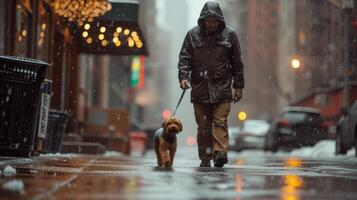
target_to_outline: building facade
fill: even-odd
[[[344,10],[342,7],[342,1],[332,1],[305,0],[303,1],[297,1],[295,7],[297,13],[302,13],[295,16],[296,22],[296,54],[301,59],[302,67],[296,71],[295,85],[296,97],[293,104],[298,105],[319,108],[330,123],[330,125],[334,125],[342,113],[342,108],[351,106],[356,99],[357,56],[356,52],[357,34],[354,24],[357,14],[356,1],[354,1],[354,6],[347,11],[351,22],[347,24],[344,20]],[[349,95],[346,97],[344,90],[344,81],[348,79],[348,91]],[[346,57],[346,50],[348,56]]]
[[[242,101],[233,108],[234,112],[244,111],[248,113],[249,118],[257,118],[268,119],[278,111],[278,104],[277,97],[281,96],[278,74],[278,66],[279,24],[279,2],[275,0],[252,0],[250,1],[226,1],[222,2],[225,13],[226,20],[230,25],[236,29],[240,40],[242,52],[242,58],[245,65],[244,73],[246,82]],[[236,114],[235,117],[232,121],[237,121]]]
[[[117,136],[121,140],[117,150],[125,151],[124,143],[128,136],[131,108],[140,107],[134,102],[137,86],[131,86],[132,65],[133,57],[147,54],[146,43],[139,26],[137,16],[139,1],[111,2],[112,9],[102,16],[89,20],[82,24],[75,22],[67,16],[58,16],[58,8],[53,5],[55,1],[41,0],[0,0],[0,54],[4,55],[25,57],[43,60],[51,65],[45,78],[52,80],[53,91],[51,101],[51,108],[61,112],[68,113],[70,117],[67,128],[67,132],[84,134],[107,137],[110,131],[113,137]],[[144,71],[144,65],[138,67]]]

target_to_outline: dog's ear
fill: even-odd
[[[177,119],[178,124],[179,128],[179,132],[182,132],[183,128],[182,122],[181,121]]]
[[[165,130],[166,128],[166,124],[167,126],[166,120],[162,123],[161,127]]]

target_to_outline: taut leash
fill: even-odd
[[[175,114],[183,98],[186,91],[186,89],[183,89],[183,91],[177,105],[174,112],[172,116],[175,116]]]

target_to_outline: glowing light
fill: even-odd
[[[168,119],[172,114],[170,110],[169,109],[165,109],[162,113],[162,117],[165,119]]]
[[[128,46],[130,47],[134,47],[135,44],[132,38],[130,36],[128,39]]]
[[[43,44],[44,40],[41,38],[38,42],[38,46],[41,46]]]
[[[117,34],[118,33],[122,32],[122,28],[121,27],[117,27],[116,30]]]
[[[121,42],[120,41],[116,41],[118,42],[115,42],[115,46],[117,46],[117,47],[121,46]]]
[[[104,40],[101,42],[102,46],[107,46],[108,45],[108,41],[106,40]]]
[[[297,200],[301,199],[298,197],[300,197],[298,189],[302,187],[304,184],[304,182],[302,178],[296,175],[292,174],[287,174],[289,175],[284,176],[284,186],[282,189],[282,193],[281,195],[283,200]]]
[[[114,32],[113,35],[115,37],[119,37],[119,33],[118,32]]]
[[[99,40],[103,40],[104,38],[104,34],[99,34],[98,36]]]
[[[90,24],[86,23],[88,24],[85,24],[84,28],[85,30],[89,30],[90,28]]]
[[[125,29],[124,32],[125,35],[129,35],[130,31],[129,29]]]
[[[18,42],[22,42],[22,37],[23,36],[19,35],[18,40]]]
[[[41,26],[42,30],[45,30],[46,28],[46,24],[44,23],[43,22]]]
[[[284,181],[286,185],[296,188],[301,187],[303,184],[303,180],[301,179],[302,178],[296,175],[288,174],[290,175],[286,175],[284,178],[286,179]]]
[[[242,178],[238,173],[236,176],[236,189],[235,189],[237,193],[242,192],[243,185],[243,181]]]
[[[86,40],[88,44],[91,44],[93,41],[91,37],[88,37],[87,40]]]
[[[191,146],[192,146],[196,144],[196,139],[192,136],[188,136],[186,139],[186,143]]]
[[[291,167],[298,168],[302,166],[302,161],[300,159],[296,158],[289,158],[288,160],[284,161],[284,165],[288,167]]]
[[[136,42],[140,41],[139,37],[137,36],[133,36],[133,40]]]
[[[238,119],[242,121],[246,120],[247,116],[247,113],[242,111],[243,112],[239,112],[238,115]]]
[[[88,32],[86,31],[85,30],[82,34],[82,35],[84,38],[88,37]]]
[[[133,31],[131,34],[131,35],[133,38],[138,37],[138,35],[136,31]]]
[[[105,14],[107,12],[112,9],[112,7],[111,3],[107,0],[75,0],[77,1],[71,0],[51,0],[49,4],[50,4],[53,9],[54,12],[60,16],[63,16],[67,18],[71,21],[75,21],[81,26],[82,26],[84,22],[92,22],[94,17],[98,17]]]
[[[143,46],[143,44],[141,42],[136,44],[137,48],[142,48]]]
[[[239,166],[241,166],[245,164],[245,160],[239,160],[241,159],[237,160],[236,160],[235,164]]]
[[[119,39],[118,37],[114,37],[112,41],[114,42],[112,43],[116,43],[120,40]]]
[[[107,30],[106,29],[105,27],[101,27],[100,30],[101,33],[103,33]]]
[[[45,35],[45,33],[41,31],[40,34],[40,36],[42,39]]]
[[[24,38],[27,34],[27,31],[25,30],[24,29],[21,33]]]
[[[291,62],[291,64],[294,69],[298,69],[299,68],[301,64],[299,60],[297,59],[293,59]]]

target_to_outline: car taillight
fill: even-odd
[[[278,121],[277,124],[279,127],[288,127],[289,125],[289,121],[284,119],[282,119]]]

